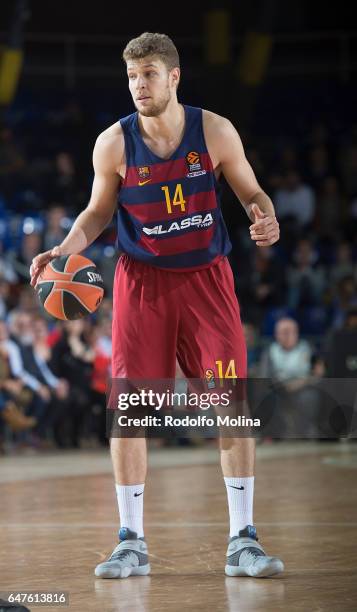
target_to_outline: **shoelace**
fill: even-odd
[[[124,559],[134,552],[135,555],[135,551],[127,550],[114,550],[112,554],[109,559],[109,561],[114,560],[126,560]]]
[[[255,561],[263,556],[266,556],[264,552],[259,549],[255,550],[254,552],[250,550],[245,551],[245,554],[246,558],[249,563],[254,563]]]

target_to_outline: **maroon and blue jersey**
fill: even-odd
[[[202,119],[202,109],[185,106],[185,130],[181,143],[171,157],[167,159],[160,158],[146,146],[140,132],[137,112],[119,120],[125,137],[126,173],[118,197],[118,234],[117,245],[119,249],[134,259],[157,267],[175,271],[196,270],[210,266],[229,253],[231,245],[221,211],[218,184],[204,138]]]

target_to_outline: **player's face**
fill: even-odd
[[[129,60],[127,63],[127,70],[129,82],[129,88],[135,105],[139,113],[147,117],[156,117],[164,112],[176,90],[179,77],[179,68],[175,68],[169,72],[162,60],[154,57],[149,57],[138,60]]]

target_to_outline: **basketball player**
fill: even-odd
[[[168,35],[145,33],[128,43],[123,54],[129,81],[129,87],[137,112],[122,119],[101,133],[95,145],[93,156],[95,175],[90,203],[76,220],[70,232],[60,245],[35,257],[31,266],[31,284],[35,286],[43,268],[53,257],[82,252],[98,237],[117,211],[118,218],[118,247],[122,253],[116,269],[113,292],[113,341],[112,378],[174,379],[176,358],[187,378],[204,378],[206,371],[211,369],[218,378],[217,361],[223,371],[240,378],[246,377],[246,350],[231,269],[227,259],[231,246],[220,208],[217,180],[222,172],[251,219],[250,236],[259,248],[273,244],[279,239],[279,227],[270,198],[262,191],[246,158],[240,138],[230,121],[212,112],[180,104],[176,98],[180,78],[179,55]],[[252,438],[220,439],[221,463],[227,492],[230,521],[230,534],[225,569],[228,576],[269,576],[283,571],[283,562],[266,554],[258,542],[253,520],[253,499],[255,446]],[[119,543],[108,560],[95,568],[95,575],[104,578],[115,578],[149,574],[150,568],[143,528],[143,500],[147,465],[145,438],[111,438],[111,450],[120,518]]]

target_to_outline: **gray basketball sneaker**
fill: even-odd
[[[115,548],[108,560],[96,566],[95,571],[95,576],[102,578],[126,578],[132,575],[147,575],[150,571],[150,565],[148,559],[147,545],[144,538],[137,538],[137,533],[127,528],[121,528],[119,532],[119,543]]]
[[[240,531],[238,536],[230,538],[226,555],[227,559],[226,561],[225,572],[227,576],[239,576],[266,577],[281,573],[284,569],[284,565],[282,561],[275,557],[267,556],[262,547],[258,542],[255,526],[248,525],[244,529]]]

